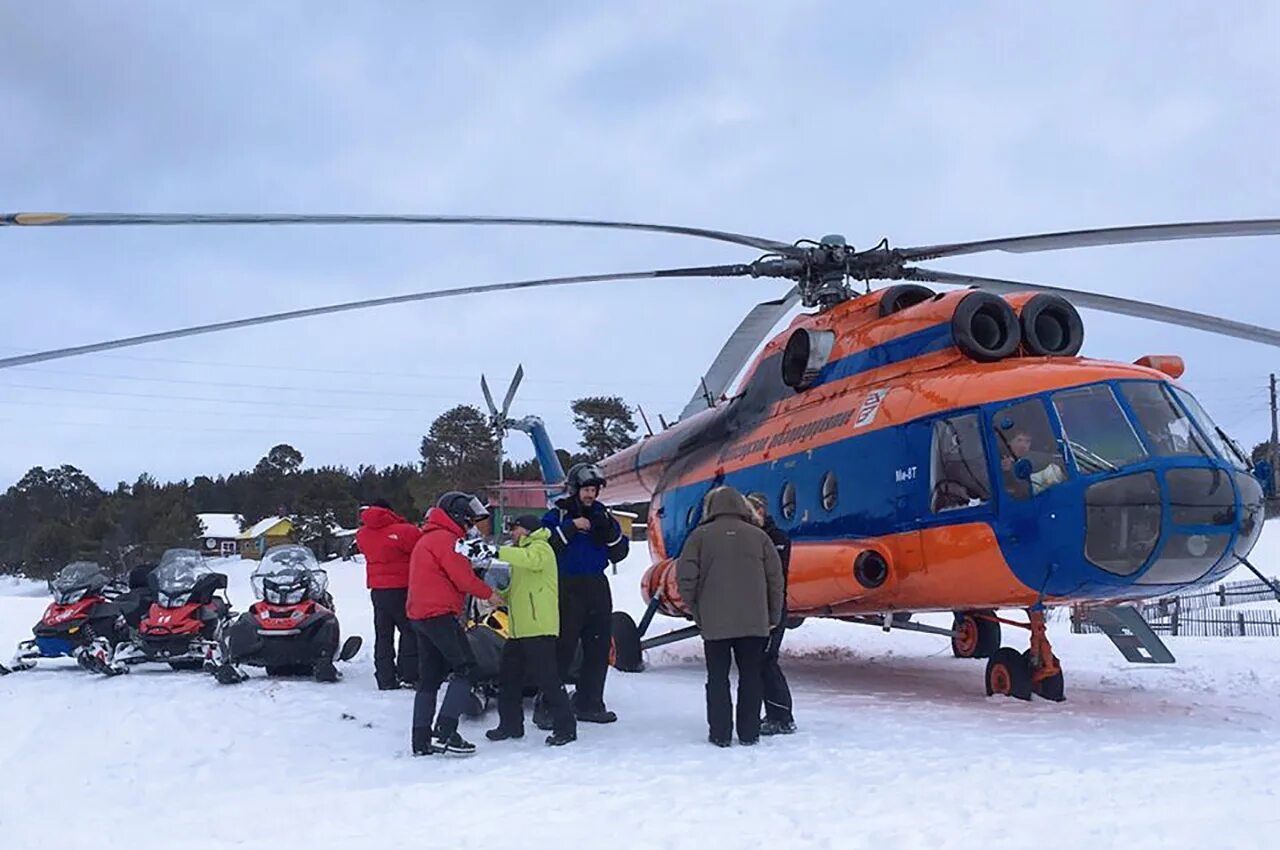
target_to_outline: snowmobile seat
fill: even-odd
[[[151,585],[151,576],[157,564],[148,563],[140,565],[129,572],[127,581],[129,590],[134,590],[149,589]]]

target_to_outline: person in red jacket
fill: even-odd
[[[475,496],[458,492],[448,492],[427,513],[421,535],[411,555],[407,613],[418,640],[419,676],[413,716],[412,743],[414,755],[446,754],[460,756],[474,755],[475,747],[458,734],[458,720],[470,698],[476,663],[460,620],[467,594],[488,601],[494,591],[476,575],[470,560],[458,551],[460,541],[489,513]],[[450,680],[437,718],[436,713],[438,691],[446,676]]]
[[[410,627],[406,610],[410,568],[410,555],[421,534],[419,529],[394,512],[387,500],[377,499],[361,513],[361,526],[356,535],[357,546],[366,559],[367,586],[370,590],[374,619],[374,675],[379,690],[392,690],[405,686],[415,686],[418,679],[416,637]],[[397,630],[399,634],[399,652],[397,656],[395,641]]]

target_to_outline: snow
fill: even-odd
[[[295,846],[358,848],[711,848],[948,848],[1265,847],[1280,824],[1280,640],[1245,638],[1170,639],[1177,666],[1129,666],[1102,636],[1069,634],[1061,618],[1051,623],[1051,635],[1066,672],[1068,703],[1022,702],[983,696],[982,662],[955,660],[941,638],[830,622],[810,622],[787,636],[785,666],[795,693],[800,732],[750,748],[716,749],[706,743],[700,647],[687,642],[650,653],[644,674],[610,674],[607,697],[621,720],[612,726],[582,726],[577,744],[550,751],[530,724],[524,741],[492,745],[482,737],[495,718],[465,722],[463,732],[481,748],[471,760],[413,759],[408,753],[412,693],[375,690],[368,644],[337,685],[255,678],[237,687],[220,687],[208,676],[145,667],[115,679],[94,678],[62,660],[0,679],[0,843],[8,850],[64,846],[135,847],[146,837],[198,836],[200,848],[278,848],[282,839]],[[370,610],[360,562],[327,563],[344,630],[370,636]],[[28,584],[0,583],[0,644],[6,648],[26,635],[48,601]],[[639,546],[614,579],[615,605],[639,613],[638,582],[648,554]],[[230,577],[231,600],[248,605],[251,561],[214,561]],[[1255,564],[1274,574],[1280,533],[1271,526]],[[1025,635],[1006,630],[1005,643],[1021,647]],[[655,631],[681,625],[659,617]]]
[[[204,531],[204,536],[208,537],[233,540],[238,538],[241,533],[239,516],[231,513],[197,513],[197,518],[202,524]]]

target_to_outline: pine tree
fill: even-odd
[[[453,490],[475,493],[485,491],[496,476],[498,449],[497,440],[488,420],[476,407],[460,405],[444,413],[434,421],[422,441],[420,451],[423,462],[423,480],[412,486],[418,507],[430,506],[442,493]]]
[[[580,445],[590,460],[599,461],[634,444],[637,427],[634,421],[631,408],[619,396],[581,398],[572,402],[571,408],[574,415],[574,425],[582,435]]]

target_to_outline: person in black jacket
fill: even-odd
[[[777,526],[768,511],[767,497],[758,492],[749,494],[748,501],[756,515],[757,522],[769,537],[777,550],[781,561],[783,574],[783,609],[781,621],[772,630],[766,645],[763,673],[765,718],[761,724],[760,735],[793,734],[796,730],[793,713],[793,703],[788,684],[779,664],[780,646],[786,630],[787,611],[786,606],[786,593],[791,547],[791,541],[785,532]]]
[[[559,670],[562,680],[567,681],[571,665],[580,644],[582,656],[573,699],[574,710],[578,721],[594,723],[613,723],[618,717],[604,705],[604,692],[611,642],[612,604],[610,585],[605,571],[609,564],[622,561],[629,552],[629,541],[607,507],[598,500],[606,481],[602,470],[594,464],[581,463],[571,468],[566,477],[568,496],[557,501],[554,508],[543,517],[542,523],[550,532],[550,542],[556,554],[559,575],[560,633],[557,648]],[[546,712],[535,712],[535,724],[543,729],[550,724]]]

